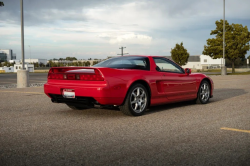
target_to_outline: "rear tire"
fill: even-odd
[[[140,116],[144,114],[148,106],[149,101],[148,92],[146,88],[141,84],[134,84],[129,90],[124,103],[121,107],[120,105],[120,109],[125,115],[136,116]]]
[[[197,96],[196,103],[199,104],[205,104],[209,102],[210,94],[210,86],[208,82],[208,81],[205,80],[201,82],[198,93],[197,92]]]

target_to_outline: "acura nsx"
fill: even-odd
[[[150,106],[177,102],[184,101],[194,101],[199,104],[206,104],[213,95],[213,91],[214,85],[212,79],[201,73],[191,73],[191,69],[188,68],[184,69],[171,60],[164,57],[156,56],[129,55],[112,58],[101,62],[91,67],[53,67],[49,70],[47,82],[44,86],[44,93],[55,103],[64,103],[73,109],[83,109],[93,107],[97,105],[102,106],[118,106],[122,112],[127,115],[139,116],[145,113],[146,109]]]

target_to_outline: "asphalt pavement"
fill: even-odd
[[[138,117],[132,117],[124,115],[117,109],[102,109],[72,110],[63,104],[57,104],[51,103],[50,99],[43,93],[43,87],[37,87],[17,89],[0,89],[0,166],[11,165],[11,166],[32,165],[105,165],[198,165],[250,166],[250,160],[250,78],[247,74],[246,76],[211,76],[215,85],[214,96],[208,104],[200,105],[187,102],[150,107],[145,115]]]
[[[0,74],[0,85],[4,85],[15,84],[17,83],[17,74],[15,73],[7,73],[3,74]],[[47,79],[47,77],[48,73],[29,73],[29,83],[46,83]]]

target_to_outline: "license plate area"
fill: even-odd
[[[75,90],[73,89],[63,89],[62,94],[63,97],[66,98],[75,98]]]

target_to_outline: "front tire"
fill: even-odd
[[[196,103],[199,104],[205,104],[209,102],[210,94],[210,87],[209,83],[205,80],[201,82],[197,96]]]
[[[144,114],[148,106],[149,100],[148,92],[146,88],[141,84],[135,84],[130,88],[125,100],[124,104],[121,107],[120,105],[120,109],[124,114],[132,116],[140,116]]]

